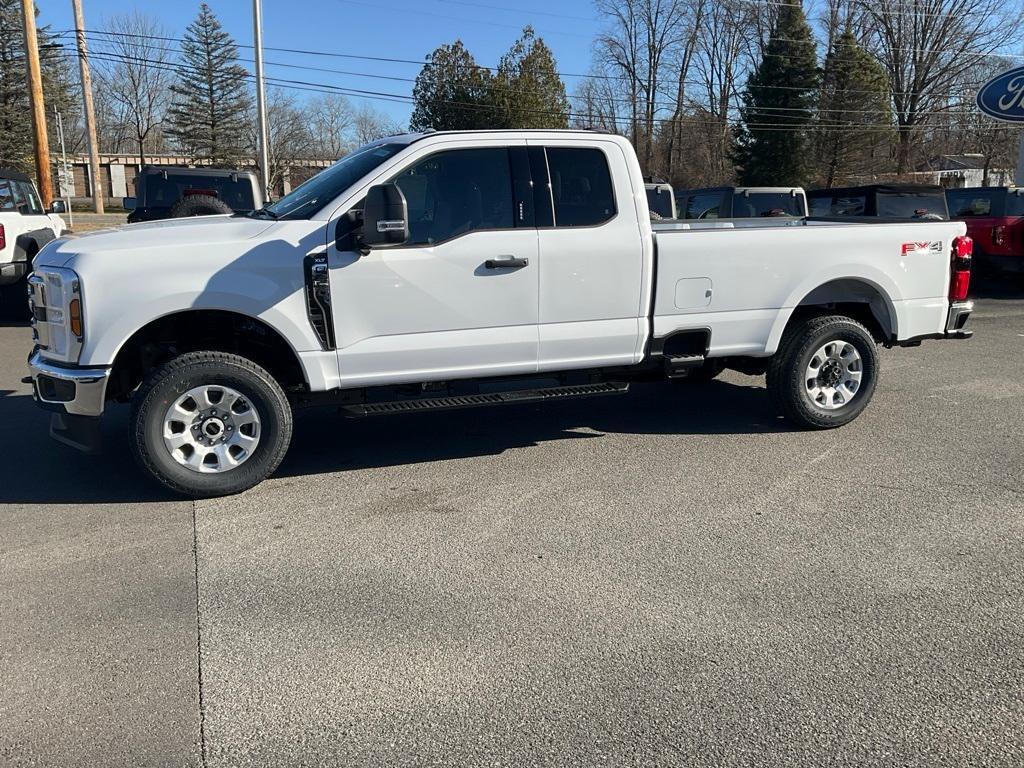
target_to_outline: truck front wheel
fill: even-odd
[[[196,498],[235,494],[257,485],[276,469],[286,453],[292,433],[292,411],[283,390],[268,372],[243,356],[203,350],[174,357],[146,379],[134,397],[131,419],[131,446],[140,465],[161,484],[176,493]]]
[[[767,372],[767,387],[776,406],[789,421],[804,428],[825,429],[844,425],[856,418],[868,404],[877,385],[879,366],[876,344],[870,333],[863,325],[849,317],[836,315],[812,317],[787,329],[777,353],[772,359]]]

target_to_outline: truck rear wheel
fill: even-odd
[[[844,425],[856,418],[869,403],[878,382],[879,364],[876,344],[870,333],[863,325],[849,317],[836,315],[812,317],[789,328],[784,335],[778,351],[772,359],[767,372],[768,390],[777,407],[789,421],[804,428],[825,429]]]
[[[196,498],[235,494],[257,485],[278,467],[288,448],[292,431],[292,411],[283,390],[269,373],[251,361],[233,354],[206,351],[183,354],[167,362],[145,381],[136,394],[131,415],[131,446],[138,462],[155,479],[173,492]]]

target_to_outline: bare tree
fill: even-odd
[[[734,174],[729,154],[732,138],[730,121],[738,106],[738,84],[749,70],[750,60],[744,55],[747,43],[756,30],[749,4],[739,0],[716,0],[710,3],[701,25],[694,67],[702,92],[697,99],[695,105],[709,123],[703,130],[708,164],[706,182],[728,182]]]
[[[629,137],[636,148],[640,132],[642,72],[643,63],[641,22],[639,5],[641,0],[597,0],[596,5],[598,12],[610,21],[610,29],[599,36],[595,44],[597,58],[608,63],[607,67],[621,83],[617,91],[625,96],[625,102],[628,107]]]
[[[626,86],[626,100],[630,108],[631,137],[638,150],[645,170],[650,171],[653,164],[656,122],[663,102],[659,103],[662,79],[669,58],[688,36],[688,27],[685,22],[689,14],[691,4],[686,0],[596,0],[597,11],[610,22],[610,28],[598,38],[598,46]]]
[[[100,151],[104,153],[120,154],[125,153],[133,149],[132,130],[126,118],[124,106],[113,99],[107,88],[100,87],[95,92],[95,112],[97,127],[97,134]],[[85,143],[84,124],[79,126],[82,132],[81,143]]]
[[[1022,14],[1019,6],[999,0],[897,0],[858,0],[871,23],[875,53],[887,70],[897,125],[897,174],[903,174],[911,170],[914,145],[921,128],[929,122],[930,117],[947,108],[953,91],[965,73],[978,69],[980,63],[1006,46],[1018,32]]]
[[[327,94],[311,102],[307,110],[311,114],[310,127],[315,151],[327,158],[338,159],[348,151],[350,144],[349,136],[356,117],[350,102],[342,94]]]
[[[618,108],[619,100],[616,86],[618,85],[616,76],[610,75],[600,62],[595,62],[590,71],[589,75],[580,81],[573,96],[573,108],[574,114],[572,122],[575,127],[591,130],[598,130],[610,132],[620,132],[620,120]]]
[[[98,69],[99,89],[107,94],[120,122],[130,130],[135,143],[140,164],[145,164],[149,144],[158,130],[169,102],[170,86],[173,79],[172,58],[169,46],[159,38],[169,37],[168,33],[158,21],[137,11],[113,17],[104,24],[105,39],[102,51],[103,65]]]
[[[291,166],[298,160],[311,154],[314,143],[307,124],[307,113],[305,108],[300,106],[292,94],[279,88],[272,88],[267,91],[267,114],[269,170],[267,184],[270,189],[276,189]],[[249,124],[253,127],[251,138],[252,146],[256,148],[255,114]]]
[[[697,53],[701,31],[708,0],[689,0],[686,29],[681,36],[681,44],[676,52],[674,61],[676,78],[675,106],[670,121],[666,151],[665,168],[669,178],[675,182],[678,178],[682,161],[682,151],[684,127],[684,118],[687,102],[687,88],[694,59]]]
[[[399,133],[403,130],[390,118],[369,105],[364,104],[355,113],[352,128],[352,134],[355,145],[360,146],[386,136]]]
[[[1007,170],[1016,167],[1020,128],[1007,123],[997,121],[977,110],[975,103],[977,85],[1013,67],[1015,62],[1008,58],[994,57],[981,63],[979,67],[965,72],[960,83],[954,87],[945,121],[941,124],[927,129],[927,138],[930,150],[929,160],[941,154],[978,154],[982,156],[983,166],[982,186],[986,186],[993,182],[992,172],[996,170]],[[994,182],[1000,184],[1005,182],[1000,178]]]

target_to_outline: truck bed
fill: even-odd
[[[946,221],[846,223],[808,219],[736,220],[697,222],[668,221],[653,223],[657,258],[653,305],[653,335],[657,340],[682,330],[712,329],[709,357],[740,355],[765,356],[775,353],[784,326],[795,308],[811,299],[819,302],[825,292],[835,301],[866,302],[883,325],[888,324],[896,341],[933,334],[943,329],[949,306],[947,297],[952,239],[967,232],[964,223]]]

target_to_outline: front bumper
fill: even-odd
[[[48,409],[73,416],[98,417],[104,412],[106,391],[111,372],[109,368],[64,367],[43,359],[37,349],[31,355],[28,361],[35,400]]]

